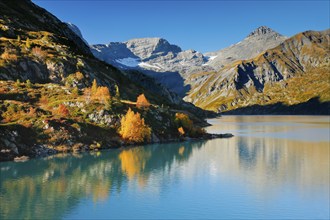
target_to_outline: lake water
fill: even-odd
[[[217,133],[231,132],[236,136],[229,139],[219,139],[197,142],[163,144],[74,155],[58,155],[41,159],[35,159],[22,163],[8,162],[0,163],[1,172],[0,193],[0,219],[28,219],[45,218],[68,219],[123,218],[156,219],[182,218],[251,219],[329,219],[329,117],[301,116],[226,116],[220,119],[208,120],[214,125],[206,129],[210,132]]]

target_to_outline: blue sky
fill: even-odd
[[[90,44],[105,43],[112,41],[125,41],[133,38],[148,37],[163,37],[173,44],[177,44],[183,49],[194,49],[201,52],[214,51],[238,42],[248,35],[251,31],[260,26],[265,25],[284,35],[290,36],[306,30],[324,30],[329,28],[329,0],[293,1],[280,0],[272,1],[244,1],[234,0],[192,1],[186,0],[176,1],[172,0],[162,1],[144,1],[134,0],[128,1],[100,0],[96,1],[88,0],[33,0],[33,2],[49,11],[63,21],[74,23],[80,28],[84,37]]]

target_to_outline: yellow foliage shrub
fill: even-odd
[[[75,76],[77,80],[82,80],[84,77],[84,75],[80,72],[79,71],[75,73]]]
[[[97,87],[96,91],[93,95],[92,93],[92,99],[97,100],[98,100],[103,103],[107,103],[106,102],[111,99],[109,89],[106,87]]]
[[[122,137],[124,140],[132,142],[139,143],[146,141],[149,141],[151,137],[151,128],[147,125],[146,125],[144,120],[139,113],[135,113],[130,109],[129,109],[126,114],[126,115],[122,117],[121,122],[119,133]]]
[[[35,117],[36,115],[36,109],[32,107],[30,107],[29,110],[28,115],[32,117]]]
[[[47,56],[47,52],[41,49],[43,48],[40,47],[36,47],[32,48],[32,52],[31,50],[33,56],[34,56],[38,59],[40,60],[44,60]]]
[[[59,114],[61,116],[65,117],[69,115],[69,111],[65,105],[64,104],[60,104],[57,109],[57,114]]]
[[[193,127],[193,123],[190,119],[189,116],[183,113],[176,113],[175,116],[175,123],[176,123],[178,127],[182,127],[187,131],[191,131]]]
[[[6,52],[2,53],[1,58],[2,59],[6,61],[7,62],[16,62],[17,60],[17,55],[9,52],[8,51],[4,51]]]

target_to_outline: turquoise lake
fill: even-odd
[[[221,118],[207,120],[213,125],[206,129],[211,133],[232,133],[236,136],[229,139],[217,139],[204,141],[146,145],[139,147],[101,151],[83,154],[59,154],[47,158],[33,159],[26,162],[0,162],[1,175],[0,184],[0,219],[99,219],[103,218],[126,219],[132,218],[145,219],[258,219],[329,219],[329,180],[330,176],[329,151],[329,123],[330,117],[326,116],[225,116]]]

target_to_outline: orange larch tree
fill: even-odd
[[[136,106],[139,108],[148,108],[150,107],[150,103],[146,98],[144,94],[140,94],[142,95],[139,95],[136,102]]]
[[[92,85],[91,89],[91,93],[94,94],[97,92],[98,85],[97,84],[96,79],[94,79]]]
[[[99,100],[101,102],[105,104],[106,102],[110,100],[111,96],[110,98],[110,93],[108,88],[106,87],[100,86],[102,87],[97,87],[96,91],[93,95],[93,99]]]
[[[151,129],[147,124],[146,126],[145,122],[143,118],[142,119],[140,113],[135,113],[130,109],[129,109],[126,114],[126,115],[122,117],[121,121],[121,125],[119,130],[119,134],[121,135],[124,140],[132,142],[139,143],[146,141],[149,141],[151,136]]]

